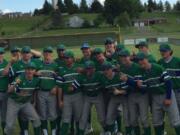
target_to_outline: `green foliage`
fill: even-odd
[[[174,4],[174,9],[175,11],[179,11],[180,13],[180,1],[177,1],[175,5]]]
[[[61,13],[59,9],[58,9],[54,11],[53,11],[51,16],[52,18],[52,28],[58,28],[63,26],[63,19]]]
[[[171,6],[169,2],[167,0],[164,5],[165,6],[165,10],[166,12],[170,12],[171,10]]]
[[[97,16],[95,20],[94,18],[94,26],[97,27],[99,27],[102,23],[103,25],[104,20],[105,20],[103,16],[101,14]]]
[[[90,28],[91,26],[90,22],[88,20],[84,20],[82,27],[85,28]]]
[[[117,17],[116,16],[115,23],[115,24],[120,26],[123,27],[127,27],[131,26],[131,20],[127,12],[125,12],[121,14]]]
[[[68,13],[71,14],[77,13],[79,10],[78,6],[74,3],[73,2],[72,0],[64,0],[65,7]]]
[[[80,12],[83,13],[87,13],[89,9],[88,10],[88,6],[86,0],[81,0],[80,5]]]
[[[62,0],[58,0],[57,5],[59,9],[61,12],[61,13],[65,13],[66,12],[66,8]]]
[[[98,0],[94,0],[91,5],[90,11],[93,13],[102,13],[103,11],[103,6]]]

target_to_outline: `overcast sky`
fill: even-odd
[[[16,12],[14,11],[27,12],[34,11],[35,8],[41,8],[44,2],[44,0],[0,0],[0,10],[4,11],[5,12],[13,11]],[[170,0],[168,1],[172,4],[176,3],[177,0]],[[79,0],[73,0],[74,2],[78,3],[81,1]],[[92,0],[87,0],[88,3],[91,3]],[[143,3],[148,1],[146,0],[141,0]],[[104,0],[103,0],[98,0],[101,1],[103,4]],[[167,0],[162,0],[163,2]],[[157,2],[160,0],[156,0]],[[52,0],[47,0],[50,1]]]

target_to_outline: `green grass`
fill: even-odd
[[[99,133],[101,130],[101,128],[98,122],[97,123],[97,119],[96,114],[94,109],[93,107],[92,124],[94,129],[94,133],[91,135],[99,135]],[[150,45],[150,49],[151,53],[155,56],[157,60],[160,58],[160,54],[158,50],[159,46],[156,44],[152,45]],[[167,117],[166,119],[166,130],[168,133],[168,135],[175,135],[174,130],[174,129],[170,127]],[[81,57],[82,55],[80,51],[79,47],[68,47],[67,49],[73,50],[76,56],[77,57]],[[174,51],[174,56],[179,57],[180,57],[180,52],[179,54],[180,48],[180,46],[178,46],[172,45],[172,47]],[[127,48],[131,51],[137,51],[137,49],[133,48],[135,47],[130,45],[128,46],[127,44]],[[18,123],[17,125],[16,123],[16,128],[14,134],[12,135],[18,135],[19,131]],[[9,59],[10,57],[10,53],[7,52],[5,56],[5,58]],[[103,47],[103,45],[95,45],[97,46],[93,46],[93,48],[96,47]],[[30,132],[32,135],[32,126],[30,126]],[[54,59],[57,56],[54,50]],[[37,50],[41,51],[42,49],[40,48]]]

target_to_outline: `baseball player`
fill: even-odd
[[[170,46],[169,44],[161,44],[159,50],[162,56],[162,58],[158,61],[158,65],[159,64],[164,67],[169,74],[172,78],[173,84],[173,90],[174,90],[177,102],[179,111],[180,113],[180,73],[179,75],[180,71],[180,59],[176,57],[173,56],[173,51]]]
[[[6,123],[5,130],[5,134],[8,135],[12,135],[13,133],[13,129],[16,121],[16,117],[17,117],[19,112],[21,112],[25,115],[27,119],[32,121],[33,122],[34,130],[34,134],[36,135],[40,135],[40,123],[41,125],[40,119],[35,109],[31,103],[30,103],[33,97],[34,92],[38,89],[39,85],[39,79],[36,77],[34,77],[35,73],[35,69],[36,67],[34,63],[28,63],[25,67],[25,74],[22,74],[15,79],[17,80],[13,82],[10,86],[8,91],[10,94],[8,99],[7,112]]]
[[[120,104],[123,106],[123,113],[126,130],[128,126],[129,128],[129,123],[128,106],[127,97],[126,97],[128,92],[127,91],[128,86],[127,83],[120,80],[120,74],[116,72],[113,71],[113,67],[111,63],[107,62],[106,61],[103,65],[103,69],[105,78],[103,82],[103,84],[105,88],[111,96],[110,99],[108,106],[106,120],[107,128],[107,132],[108,130],[109,134],[113,134],[114,132],[114,127],[115,121],[117,118],[119,112],[117,108],[118,108]],[[127,130],[126,133],[126,135],[130,135],[132,133]],[[121,135],[123,133],[118,132],[117,135]]]
[[[105,118],[105,114],[104,101],[101,89],[101,80],[102,76],[99,72],[95,72],[95,66],[94,62],[90,61],[86,61],[85,64],[84,69],[85,69],[84,73],[78,76],[77,80],[74,81],[73,86],[78,89],[79,88],[81,88],[82,91],[84,96],[84,103],[83,107],[82,114],[79,127],[80,129],[80,134],[84,135],[85,129],[88,123],[89,114],[91,109],[94,104],[95,106],[99,122],[104,130],[105,131],[106,131]]]
[[[142,52],[146,54],[148,58],[149,62],[154,63],[156,63],[157,62],[154,56],[152,54],[151,55],[149,50],[148,43],[146,42],[142,41],[135,45],[135,47],[140,51],[138,52]],[[136,60],[136,56],[134,53],[135,58],[134,56],[135,59],[133,60],[138,61]]]
[[[51,130],[51,134],[54,135],[56,134],[56,127],[57,109],[57,100],[56,77],[56,73],[58,70],[58,68],[57,63],[54,62],[52,54],[53,52],[53,48],[50,46],[43,48],[43,60],[40,64],[39,68],[38,69],[38,73],[40,80],[40,90],[38,91],[37,98],[37,104],[38,112],[40,116],[41,122],[41,127],[44,135],[48,135],[47,125],[49,119],[50,122]]]
[[[148,56],[147,56],[143,53],[141,52],[137,54],[138,62],[140,65],[142,69],[141,71],[142,73],[141,74],[143,78],[143,82],[142,80],[138,80],[137,83],[138,87],[143,88],[144,88],[150,92],[151,92],[152,96],[152,120],[156,135],[162,135],[163,133],[164,127],[163,129],[164,115],[166,112],[171,124],[175,129],[176,133],[176,135],[179,135],[180,133],[180,118],[176,100],[174,92],[172,89],[172,83],[170,79],[171,79],[168,73],[164,69],[163,67],[159,65],[154,63],[150,63],[148,60]]]
[[[132,126],[134,134],[136,135],[140,135],[140,131],[138,118],[140,118],[140,121],[144,130],[144,135],[150,135],[151,133],[150,125],[148,121],[149,103],[148,97],[148,93],[137,89],[137,87],[130,87],[130,91],[128,97],[129,109],[130,121],[129,121],[130,123],[126,125],[126,130],[129,134],[131,131],[131,126]],[[140,66],[135,63],[131,61],[130,54],[130,52],[126,49],[125,49],[119,52],[119,60],[121,64],[120,67],[121,72],[125,73],[126,74],[135,80],[137,80],[142,77],[140,70],[141,70]]]
[[[8,64],[8,63],[4,58],[4,52],[5,54],[4,48],[1,48],[0,46],[0,120],[3,133],[3,135],[4,135],[4,131],[5,123],[6,116],[7,102],[7,97],[8,81],[9,83],[8,76],[9,68],[7,68]]]
[[[80,133],[79,132],[79,122],[81,114],[83,101],[82,99],[82,95],[81,91],[77,89],[77,90],[74,89],[72,83],[79,74],[77,71],[77,69],[79,66],[75,61],[74,53],[71,51],[66,51],[64,54],[65,61],[65,65],[60,71],[59,69],[58,75],[64,79],[64,82],[58,80],[57,83],[62,90],[63,92],[63,104],[62,121],[62,125],[60,134],[65,135],[67,135],[69,130],[69,126],[71,122],[72,117],[73,117],[76,124],[76,134]]]

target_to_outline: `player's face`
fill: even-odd
[[[32,53],[22,53],[22,59],[25,61],[29,61],[30,60],[32,55],[30,54]]]
[[[96,57],[97,61],[101,62],[102,61],[104,60],[104,56],[101,52],[100,54],[96,54]]]
[[[113,73],[112,69],[110,68],[111,69],[107,69],[103,71],[105,76],[107,77],[111,77]]]
[[[15,52],[11,53],[12,57],[19,57],[20,53],[21,52]]]
[[[141,59],[143,60],[139,60],[138,62],[141,67],[141,68],[146,69],[147,69],[147,67],[149,64],[147,59]]]
[[[35,69],[26,69],[25,71],[26,75],[28,78],[32,78],[33,77],[35,73]]]
[[[88,76],[92,76],[90,75],[94,74],[95,70],[94,68],[88,68],[84,71],[86,71],[86,75]]]
[[[86,49],[82,49],[83,56],[86,57],[90,57],[91,56],[91,52],[90,48],[84,48]]]
[[[125,64],[129,63],[130,59],[130,57],[123,56],[119,58],[121,59],[120,60],[122,64],[127,65]]]
[[[139,51],[146,53],[148,52],[148,48],[144,46],[139,46]]]
[[[66,57],[65,60],[66,65],[70,65],[73,64],[74,60],[74,59],[70,57]]]
[[[52,53],[48,52],[44,52],[43,55],[45,60],[49,61],[52,60]]]
[[[60,58],[63,58],[64,56],[64,50],[57,50],[57,53]]]
[[[171,51],[167,51],[165,52],[160,52],[162,57],[165,59],[169,58],[171,55]]]
[[[105,47],[106,51],[110,52],[115,51],[115,46],[112,42],[112,44],[109,44],[105,45]]]

